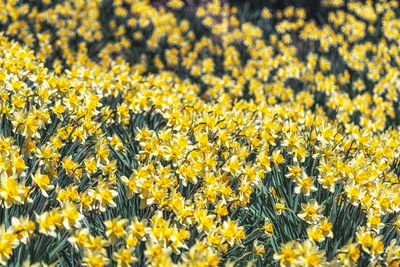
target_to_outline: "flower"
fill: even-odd
[[[89,250],[85,250],[82,259],[82,266],[93,267],[100,267],[107,266],[109,262],[109,260],[107,257],[105,252],[97,250],[93,251]]]
[[[86,247],[88,243],[88,239],[90,234],[89,232],[89,228],[83,228],[85,229],[80,229],[76,230],[74,235],[68,238],[68,240],[77,250],[78,248],[78,246],[82,248]]]
[[[262,228],[263,232],[264,231],[267,236],[267,237],[271,237],[273,233],[273,225],[268,218],[265,218],[264,225]]]
[[[273,259],[283,266],[297,266],[300,262],[300,257],[299,259],[300,254],[295,241],[292,240],[287,243],[281,245],[281,250],[273,255]]]
[[[324,266],[326,264],[326,260],[325,253],[323,250],[319,250],[317,246],[312,241],[308,240],[307,240],[302,243],[300,250],[302,251],[302,255],[301,255],[299,260],[301,265],[308,267]]]
[[[3,225],[2,223],[0,226],[0,264],[5,265],[6,265],[7,261],[11,257],[12,253],[12,249],[17,247],[19,245],[19,241],[16,234],[12,233],[11,229],[9,227],[6,231],[4,223]]]
[[[133,220],[127,229],[131,232],[139,239],[142,241],[146,241],[146,234],[150,233],[151,228],[147,227],[147,220],[145,219],[139,222],[138,218],[134,216]]]
[[[35,223],[31,220],[28,219],[30,218],[25,218],[21,215],[18,219],[17,217],[12,217],[11,221],[13,229],[19,241],[27,245],[34,232],[36,228]]]
[[[315,177],[309,177],[304,173],[306,172],[302,172],[301,176],[295,180],[296,182],[295,193],[298,194],[304,194],[305,196],[309,196],[311,192],[313,192],[317,191],[317,189],[314,185],[314,183]]]
[[[52,190],[54,187],[54,185],[51,185],[49,176],[45,174],[42,174],[39,169],[38,169],[35,174],[36,175],[32,175],[32,180],[38,185],[40,189],[42,194],[46,197],[48,197],[48,195],[46,191]]]
[[[68,230],[72,228],[70,227],[80,228],[81,225],[80,222],[84,217],[78,210],[77,207],[69,202],[65,202],[61,211],[63,215],[62,225]]]
[[[253,244],[254,249],[253,247],[253,249],[255,253],[259,256],[260,256],[260,255],[265,253],[265,248],[263,244],[257,244],[257,243],[256,239]]]
[[[325,206],[323,205],[319,205],[317,201],[315,199],[311,199],[307,204],[301,204],[302,211],[298,214],[298,217],[310,224],[314,224],[318,222],[321,218],[322,216],[320,213],[324,210]]]
[[[126,267],[130,266],[134,263],[138,261],[138,259],[132,255],[134,252],[134,247],[129,247],[131,248],[121,248],[116,252],[114,252],[112,256],[113,260],[117,262],[117,266],[120,267]]]
[[[106,227],[106,235],[109,239],[111,243],[111,244],[115,244],[117,238],[122,238],[125,234],[126,233],[124,229],[125,225],[129,222],[128,221],[127,219],[121,219],[118,215],[118,217],[111,220],[108,220],[104,222],[104,223]]]
[[[345,246],[338,250],[338,254],[337,254],[340,261],[343,265],[350,266],[355,266],[360,256],[361,252],[359,248],[357,243],[352,243],[350,239]]]

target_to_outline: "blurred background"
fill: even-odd
[[[321,8],[321,0],[229,0],[230,3],[237,6],[243,10],[248,9],[248,11],[254,12],[263,8],[268,7],[272,11],[282,10],[288,6],[302,7],[306,9],[310,17],[319,20],[322,11]]]

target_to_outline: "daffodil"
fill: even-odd
[[[324,210],[325,206],[323,205],[319,205],[317,201],[315,199],[311,199],[308,203],[304,204],[301,204],[302,209],[300,213],[299,212],[298,217],[310,224],[314,224],[318,222],[321,218],[322,216],[321,212]]]

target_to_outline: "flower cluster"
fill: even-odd
[[[283,266],[397,266],[400,262],[400,205],[399,66],[400,15],[397,1],[321,1],[327,16],[323,24],[308,20],[306,9],[291,7],[276,11],[265,8],[250,15],[220,0],[200,1],[197,5],[183,0],[155,1],[138,0],[98,1],[0,1],[0,134],[0,265],[37,266],[48,264],[95,266],[238,266],[249,263],[263,266],[276,262]]]

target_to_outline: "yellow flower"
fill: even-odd
[[[320,175],[318,179],[318,181],[322,186],[323,188],[327,189],[332,193],[334,193],[336,184],[339,180],[339,178],[334,176],[336,175],[333,173],[325,173],[321,175]]]
[[[127,193],[127,198],[130,199],[134,196],[134,194],[139,192],[137,187],[137,183],[136,176],[133,172],[132,174],[129,178],[129,179],[125,176],[121,176],[121,178],[120,178],[123,184],[124,184],[127,186],[127,190],[126,195]]]
[[[1,179],[0,182],[0,199],[5,202],[4,203],[4,204],[7,209],[9,208],[13,205],[22,203],[23,198],[25,195],[25,191],[22,187],[13,177],[8,177],[10,178]]]
[[[300,177],[304,171],[302,167],[297,166],[299,165],[294,165],[292,166],[288,166],[289,173],[285,175],[287,178],[296,179]]]
[[[103,239],[102,236],[97,236],[95,237],[91,235],[90,234],[88,240],[87,244],[87,248],[92,251],[104,251],[104,247],[108,245],[109,245],[109,243],[108,241]]]
[[[138,245],[138,240],[136,236],[132,233],[128,233],[125,240],[126,240],[126,245],[128,248],[131,247],[136,247],[137,243]]]
[[[302,209],[300,213],[299,212],[298,217],[310,224],[314,224],[318,222],[321,218],[322,217],[321,212],[324,210],[325,206],[323,205],[319,205],[317,201],[315,199],[311,199],[307,204],[301,204]]]
[[[63,202],[64,206],[62,210],[63,218],[62,225],[68,230],[72,227],[79,228],[81,224],[80,223],[80,222],[84,217],[77,209],[74,205],[69,202]]]
[[[262,229],[268,237],[272,236],[273,232],[273,225],[268,218],[265,218],[264,225]]]
[[[319,225],[314,224],[314,225],[309,226],[307,230],[308,235],[309,239],[313,241],[314,242],[321,242],[325,240],[325,236],[323,234],[322,230],[319,226]]]
[[[274,260],[278,262],[283,266],[289,266],[289,267],[298,265],[300,260],[299,257],[299,252],[297,248],[296,241],[289,241],[288,243],[284,244],[281,245],[281,247],[280,252],[276,252],[273,256]]]
[[[317,189],[314,185],[314,183],[315,177],[308,177],[306,173],[304,172],[302,172],[301,176],[295,180],[296,182],[296,186],[294,192],[297,194],[304,194],[305,196],[309,196],[311,192],[313,192],[317,191]]]
[[[153,242],[149,240],[146,243],[146,249],[144,252],[145,257],[148,259],[148,262],[153,262],[162,257],[170,254],[171,250],[167,248],[163,247],[162,243],[158,242]]]
[[[368,227],[374,230],[378,233],[385,225],[385,224],[381,222],[381,218],[379,214],[375,214],[372,213],[368,214],[367,225]]]
[[[22,156],[15,156],[13,160],[13,165],[14,169],[17,174],[21,174],[22,172],[28,168],[26,165],[24,160]]]
[[[5,229],[5,225],[1,223],[0,228],[0,264],[2,265],[6,265],[7,260],[11,257],[12,253],[12,249],[16,248],[19,244],[19,241],[16,234],[13,233],[11,228]]]
[[[272,18],[272,15],[269,9],[268,8],[263,8],[262,11],[261,15],[263,17],[261,18],[268,19]]]
[[[240,244],[242,239],[245,239],[245,235],[242,226],[238,226],[236,221],[231,221],[229,217],[228,220],[223,222],[222,227],[222,234],[225,240],[231,245],[235,244],[235,243],[239,245]]]
[[[54,187],[54,185],[51,185],[49,176],[40,172],[40,169],[38,169],[35,174],[34,176],[32,173],[32,179],[34,183],[38,185],[40,189],[43,196],[48,197],[48,195],[46,191],[52,190]]]
[[[56,237],[56,227],[54,222],[48,212],[44,212],[39,215],[40,214],[35,213],[35,219],[36,221],[39,225],[39,233],[40,233],[54,237]]]
[[[360,256],[361,252],[359,248],[357,243],[352,243],[351,241],[352,237],[345,246],[338,250],[338,258],[340,259],[341,263],[347,266],[355,266]]]
[[[240,173],[241,169],[240,164],[236,155],[233,155],[226,163],[222,169],[227,172],[229,172],[233,175],[236,175]]]
[[[106,181],[102,181],[100,180],[96,189],[96,191],[91,192],[90,196],[95,198],[98,201],[99,205],[99,209],[102,213],[103,212],[105,211],[107,207],[115,207],[116,203],[114,202],[114,198],[118,196],[118,194],[116,190],[112,189],[110,185]]]
[[[168,6],[171,8],[175,9],[179,9],[183,7],[184,6],[184,2],[181,0],[169,0],[168,2]]]
[[[69,237],[68,240],[77,250],[79,245],[80,248],[84,248],[88,243],[88,239],[90,234],[89,232],[89,228],[83,228],[85,229],[80,229],[76,230],[74,235]]]
[[[133,220],[128,228],[129,231],[131,232],[142,241],[144,241],[146,240],[146,236],[145,235],[149,233],[150,233],[151,228],[147,227],[147,220],[145,219],[139,222],[138,218],[134,216]]]
[[[321,228],[322,234],[326,237],[328,237],[333,238],[333,234],[332,230],[333,224],[326,219],[328,218],[324,218],[320,221],[319,226],[320,230]]]
[[[197,227],[199,231],[203,230],[206,231],[210,230],[214,225],[214,221],[215,215],[208,215],[208,214],[207,210],[203,209],[197,209],[194,214],[194,217],[195,219],[198,223]]]
[[[85,250],[85,251],[82,258],[82,266],[93,267],[100,267],[107,266],[109,262],[109,260],[106,256],[106,253],[98,250],[93,251],[89,250]]]
[[[11,222],[15,233],[19,241],[25,244],[25,245],[28,243],[36,228],[35,223],[31,220],[28,219],[30,218],[25,218],[21,216],[19,218],[15,217],[12,217]]]
[[[122,238],[125,234],[125,226],[128,222],[128,220],[126,219],[122,219],[119,217],[116,218],[111,220],[108,220],[104,222],[104,223],[106,227],[106,232],[105,232],[110,241],[111,244],[115,244],[117,238]]]
[[[130,266],[134,263],[138,261],[138,259],[132,255],[134,252],[134,247],[129,247],[131,248],[121,248],[116,252],[114,252],[112,256],[113,260],[117,262],[117,266],[120,267],[126,267]]]
[[[279,165],[284,163],[285,161],[285,160],[281,152],[277,149],[276,151],[275,149],[272,155],[272,160],[274,163],[276,168],[278,168]]]
[[[95,159],[94,157],[89,157],[84,160],[85,165],[85,169],[86,173],[89,177],[96,172],[98,168],[98,164]]]
[[[288,133],[284,132],[283,143],[282,141],[282,146],[285,147],[288,152],[291,153],[297,149],[299,149],[302,139],[294,133]]]
[[[60,102],[62,101],[57,101],[52,108],[54,112],[59,119],[63,120],[63,116],[62,115],[65,111],[66,110],[64,105]]]
[[[62,166],[65,170],[68,176],[73,176],[74,173],[78,166],[79,165],[72,160],[72,156],[70,154],[70,156],[63,158],[62,162]]]
[[[275,204],[275,205],[274,209],[276,214],[278,215],[282,215],[283,211],[286,210],[285,203],[284,199],[282,197],[279,202],[278,200]]]
[[[257,243],[256,239],[253,244],[254,249],[253,249],[254,251],[258,256],[265,253],[265,248],[263,244],[257,244]]]
[[[324,266],[326,264],[325,251],[321,250],[318,250],[318,248],[314,243],[309,240],[306,240],[301,246],[301,248],[300,248],[303,252],[301,256],[300,257],[300,265],[308,267]]]

